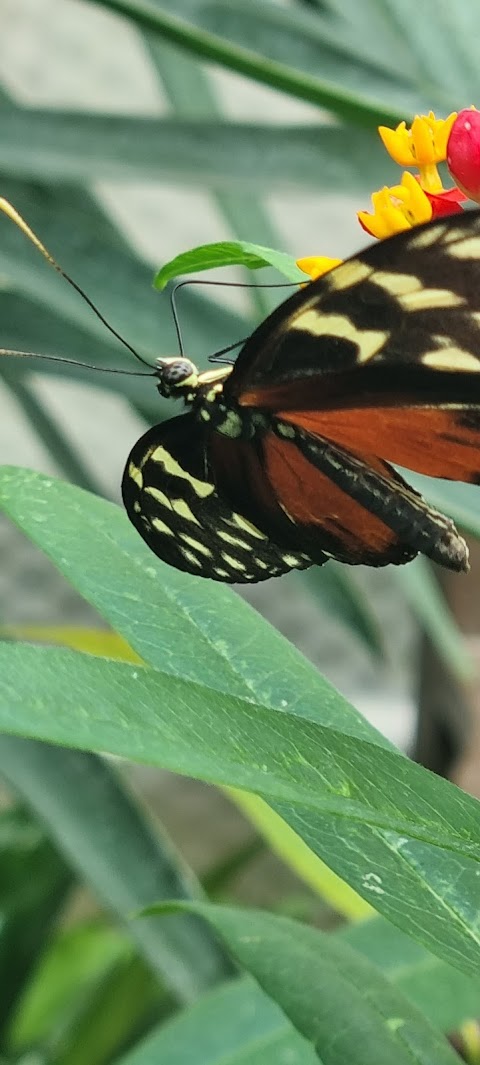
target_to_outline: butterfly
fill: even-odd
[[[182,398],[188,411],[148,430],[131,450],[121,485],[128,517],[155,555],[181,570],[225,582],[252,583],[334,558],[344,563],[377,566],[406,563],[420,553],[454,571],[468,570],[468,548],[452,521],[429,505],[399,474],[391,463],[434,477],[480,484],[480,210],[427,223],[375,244],[294,293],[260,324],[243,346],[234,365],[201,372],[185,357],[157,360],[155,371],[161,396]]]

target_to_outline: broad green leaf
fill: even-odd
[[[269,845],[296,874],[334,908],[351,920],[362,919],[371,908],[307,848],[301,839],[269,806],[256,796],[228,788],[229,796],[267,841]],[[40,643],[51,643],[100,656],[141,663],[140,659],[124,640],[115,633],[102,630],[81,629],[64,626],[58,627],[36,626],[9,626],[0,628],[0,638],[4,637]]]
[[[178,45],[198,57],[220,65],[313,104],[330,109],[343,118],[356,123],[371,126],[380,122],[395,123],[401,120],[408,100],[411,108],[415,97],[407,91],[402,94],[401,110],[385,103],[387,82],[386,78],[376,79],[372,70],[370,81],[376,85],[371,94],[345,88],[332,70],[332,79],[318,77],[318,71],[322,65],[321,61],[314,74],[296,68],[280,58],[265,57],[251,41],[249,46],[237,43],[220,34],[200,28],[185,19],[161,8],[150,0],[102,0],[102,6],[126,16],[142,28],[158,34],[162,39]],[[288,41],[288,30],[284,38]]]
[[[0,739],[0,772],[23,796],[47,825],[51,835],[71,865],[91,887],[99,899],[123,922],[129,922],[133,911],[157,899],[171,896],[186,897],[201,892],[194,878],[174,852],[172,844],[153,829],[148,818],[131,798],[111,766],[94,756],[4,735]],[[225,961],[211,937],[207,939],[198,923],[191,919],[187,925],[179,919],[159,935],[160,929],[135,922],[130,928],[139,951],[150,967],[181,1001],[187,1001],[226,974]],[[79,661],[104,663],[90,656],[79,656]],[[53,690],[45,705],[53,712]],[[69,682],[75,688],[80,679],[72,674]],[[88,743],[71,745],[90,748],[95,745]],[[74,699],[78,706],[79,688]]]
[[[204,904],[192,908],[211,923],[231,951],[236,961],[256,978],[262,988],[281,1008],[300,1034],[310,1042],[323,1065],[381,1065],[454,1065],[457,1059],[453,1050],[403,994],[393,987],[375,967],[340,939],[288,919],[255,910],[242,910]]]
[[[305,282],[305,274],[297,267],[294,259],[287,254],[244,241],[223,241],[197,247],[176,257],[160,269],[155,278],[155,286],[161,291],[169,281],[181,275],[219,267],[236,265],[243,266],[250,270],[255,270],[267,266],[272,266],[291,281]]]
[[[122,682],[112,687],[110,670],[136,668],[75,656],[76,668],[100,670],[95,680],[79,677],[76,692],[64,688],[49,652],[22,649],[21,654],[46,654],[44,682],[56,685],[61,711],[41,723],[37,711],[23,725],[61,743],[77,742],[78,692],[88,693],[102,676],[102,696],[110,710],[109,724],[100,737],[94,720],[80,738],[84,746],[97,739],[101,750],[110,750],[149,762],[154,756],[149,729],[154,726],[158,744],[159,706],[167,714],[165,684],[173,699],[174,684],[187,684],[173,724],[180,746],[172,741],[170,768],[200,775],[206,771],[205,754],[192,747],[183,751],[185,708],[201,713],[203,741],[211,721],[212,698],[222,722],[214,724],[207,770],[215,781],[259,792],[324,861],[382,913],[452,963],[471,969],[478,964],[477,932],[471,905],[478,889],[475,861],[466,857],[467,841],[460,843],[456,853],[435,844],[425,789],[446,789],[430,800],[440,831],[448,805],[452,824],[465,816],[456,806],[476,803],[394,754],[395,768],[382,762],[390,747],[302,657],[228,590],[170,569],[154,558],[117,508],[38,475],[6,469],[0,479],[0,501],[4,509],[44,549],[75,586],[104,615],[145,661],[161,670],[161,693],[152,694],[155,710],[136,705],[140,688],[136,678],[128,698]],[[314,798],[324,782],[326,805],[314,811],[299,807],[295,786],[289,802],[265,793],[267,782],[262,766],[274,759],[274,773],[285,773],[290,753],[279,767],[271,744],[279,729],[287,731],[289,744],[297,741],[297,729],[320,729],[317,753],[305,738],[308,773],[314,772]],[[372,788],[379,788],[390,812],[383,827],[361,817],[350,816],[351,783],[350,744],[354,750],[363,805]],[[245,764],[230,764],[221,743],[231,741],[239,724],[228,697],[246,696],[260,707],[239,701],[249,720],[245,720]],[[401,811],[411,795],[413,818],[424,808],[423,840],[418,837],[419,825],[392,823],[390,803],[395,792]],[[21,650],[11,647],[4,649],[11,673],[6,709],[10,716],[18,676],[28,685],[26,669],[15,667],[14,657]],[[135,722],[131,738],[122,724],[125,714],[130,722],[132,711],[147,714],[149,726]],[[295,755],[294,762],[308,797],[312,792]],[[327,788],[332,787],[342,814],[334,813]],[[342,748],[347,763],[339,777],[336,757]],[[278,710],[262,737],[269,706]],[[166,749],[160,742],[159,764],[165,764]],[[21,692],[16,692],[23,716],[27,710]],[[64,721],[65,699],[75,701]],[[12,730],[20,727],[15,715],[9,719]],[[410,782],[407,792],[401,782],[407,773]],[[152,671],[140,670],[143,682]],[[51,735],[62,721],[61,735]]]
[[[73,882],[72,874],[40,826],[26,810],[15,807],[1,811],[0,820],[0,861],[2,873],[0,884],[0,981],[2,988],[0,1004],[0,1026],[2,1033],[17,1006],[18,1000],[50,936],[68,895]]]
[[[0,723],[5,732],[34,736],[56,743],[100,750],[221,784],[256,792],[275,807],[316,852],[378,909],[466,972],[477,971],[479,951],[477,919],[478,872],[480,857],[478,802],[398,754],[309,720],[175,678],[159,671],[54,649],[5,644],[0,650]],[[40,810],[45,799],[38,788],[30,798]],[[20,783],[25,794],[31,785],[27,769]],[[119,883],[120,903],[124,907],[124,885]]]
[[[168,1065],[235,1065],[318,1065],[318,1058],[313,1049],[295,1030],[279,1007],[261,990],[256,982],[247,977],[242,977],[213,990],[158,1029],[121,1059],[120,1065]]]
[[[252,194],[308,189],[362,194],[365,199],[378,186],[396,181],[397,169],[384,150],[377,134],[373,130],[321,124],[276,126],[263,123],[232,122],[225,119],[151,118],[29,110],[24,112],[0,113],[1,170],[7,176],[46,182],[56,180],[85,182],[94,179],[150,181],[180,181],[187,187],[204,187],[217,193],[239,194],[251,201]],[[272,239],[271,229],[247,214],[242,222],[237,218],[238,235],[243,239],[265,240],[262,231]],[[56,253],[60,257],[62,246],[59,242]],[[364,240],[359,229],[359,241]]]
[[[340,930],[335,934],[366,956],[375,965],[415,1004],[435,1027],[444,1032],[449,1032],[459,1027],[465,1020],[478,1016],[480,1003],[480,976],[468,977],[435,957],[417,942],[397,929],[391,924],[378,916]]]
[[[55,480],[30,471],[5,466],[0,473],[0,508],[48,555],[74,587],[129,644],[143,660],[165,672],[234,694],[251,696],[304,717],[317,719],[320,705],[322,721],[386,746],[388,742],[342,699],[297,650],[257,616],[250,606],[225,586],[189,576],[161,563],[146,547],[120,508]],[[283,579],[286,590],[290,578]]]

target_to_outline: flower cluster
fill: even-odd
[[[409,128],[403,121],[394,130],[380,125],[378,131],[384,146],[391,157],[399,166],[413,168],[415,173],[405,169],[399,183],[390,187],[384,187],[371,195],[373,211],[358,211],[358,219],[363,229],[375,238],[382,239],[443,215],[458,213],[463,210],[462,204],[469,198],[480,202],[480,112],[473,107],[450,115],[445,119],[437,119],[432,111],[426,116],[416,116]],[[309,257],[297,261],[298,266],[313,279],[320,276],[339,262],[325,257]],[[437,165],[446,162],[455,186],[444,189]]]

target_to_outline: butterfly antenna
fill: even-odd
[[[11,349],[0,348],[0,357],[5,356],[40,359],[52,362],[77,366],[98,372],[103,372],[137,377],[157,377],[156,372],[144,373],[136,371],[89,364],[80,360],[66,358],[42,353]]]
[[[37,249],[43,257],[80,296],[110,333],[140,362],[151,368],[151,364],[141,356],[119,332],[111,325],[84,291],[63,269],[13,206],[4,198],[0,196],[0,209],[24,234]],[[53,361],[69,361],[76,365],[88,365],[72,360],[63,360],[59,357],[45,356]],[[5,351],[1,354],[15,354],[26,357],[35,353]],[[99,369],[99,367],[88,367],[94,369]],[[113,373],[122,371],[109,371]]]
[[[181,355],[184,356],[184,349],[176,301],[176,295],[181,288],[192,285],[202,285],[218,287],[226,287],[252,289],[267,288],[267,289],[293,287],[298,288],[298,282],[258,283],[251,283],[216,281],[209,279],[189,279],[178,282],[174,287],[170,295],[171,314],[174,322],[179,350]],[[222,362],[221,356],[233,350],[245,342],[249,338],[245,338],[209,356],[209,362]],[[223,360],[226,364],[230,364],[230,360]]]

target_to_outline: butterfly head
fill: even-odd
[[[189,397],[195,395],[199,386],[199,373],[197,368],[189,359],[182,357],[160,358],[155,361],[155,374],[157,378],[157,388],[161,395],[166,398],[184,397],[188,401]]]
[[[231,366],[200,372],[192,361],[182,356],[173,358],[160,358],[155,361],[155,375],[157,379],[157,389],[164,398],[183,398],[187,404],[193,404],[197,400],[213,400],[218,393],[222,391],[223,382],[232,370]]]

